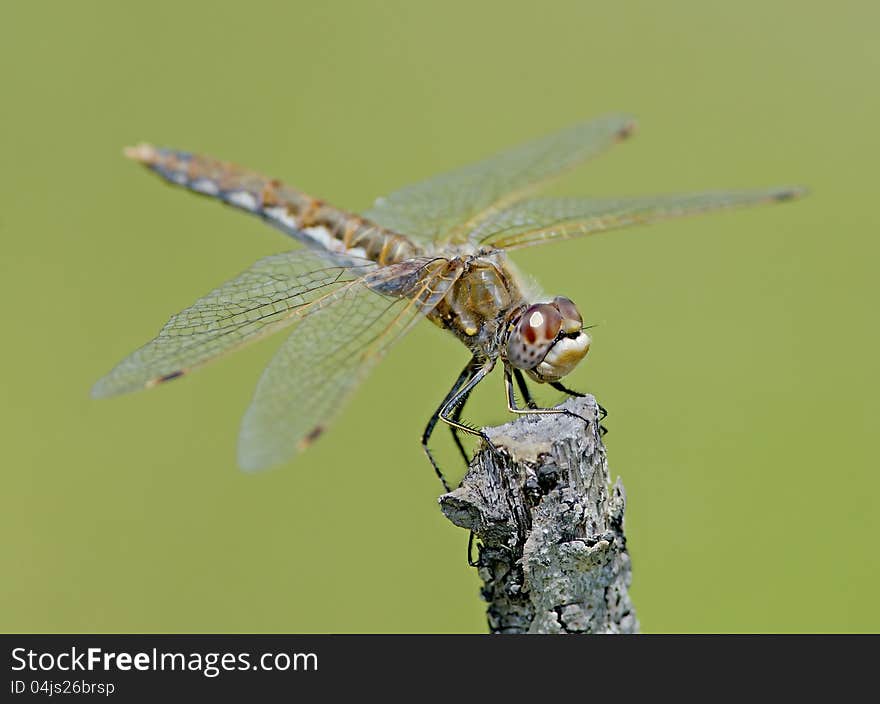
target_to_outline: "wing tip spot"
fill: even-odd
[[[163,383],[182,377],[186,374],[186,370],[179,370],[166,374],[151,380],[146,383],[146,388],[151,388]]]
[[[321,425],[316,425],[297,445],[298,450],[303,451],[312,445],[326,430],[325,426]]]
[[[615,137],[619,143],[628,139],[637,131],[638,125],[636,118],[627,118],[624,124],[617,130]]]
[[[801,187],[791,187],[782,189],[773,194],[773,200],[777,202],[784,202],[798,199],[808,195],[808,189]]]

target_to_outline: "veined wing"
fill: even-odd
[[[551,178],[598,154],[613,143],[627,137],[634,129],[634,119],[624,115],[612,115],[579,124],[504,152],[485,160],[404,188],[378,200],[374,206],[365,216],[380,225],[422,241],[466,241],[468,232],[487,217],[528,194]]]
[[[804,194],[804,190],[796,187],[758,190],[720,191],[651,197],[611,199],[547,198],[528,200],[501,210],[472,231],[471,240],[480,244],[510,250],[552,241],[582,236],[613,229],[726,209],[791,200]]]
[[[231,350],[261,338],[282,327],[290,325],[317,303],[326,300],[341,286],[349,285],[377,267],[366,260],[355,266],[330,266],[325,256],[308,248],[263,258],[235,278],[225,283],[170,319],[154,339],[122,361],[107,375],[97,382],[92,390],[93,397],[106,397],[147,387],[179,377],[196,367]]]
[[[309,446],[323,433],[344,402],[392,344],[433,308],[460,274],[460,269],[449,266],[448,259],[436,259],[423,262],[410,260],[382,268],[335,292],[330,302],[300,321],[264,371],[243,420],[239,442],[239,463],[245,470],[258,470],[277,464]],[[392,295],[378,295],[377,291]]]

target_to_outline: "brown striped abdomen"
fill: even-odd
[[[342,258],[367,259],[385,265],[405,260],[421,254],[420,249],[408,238],[378,226],[360,217],[333,207],[279,181],[229,163],[185,152],[142,144],[125,150],[126,156],[140,162],[168,181],[203,195],[215,198],[246,212],[259,216],[280,230],[306,244],[322,248]]]

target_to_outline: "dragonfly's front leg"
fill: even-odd
[[[532,409],[538,408],[538,404],[534,401],[521,370],[517,368],[514,368],[513,372],[518,387],[527,406]]]
[[[551,382],[550,386],[555,389],[564,393],[570,396],[582,398],[586,396],[586,394],[569,389],[559,382]],[[599,425],[600,434],[604,436],[609,431],[601,423],[608,415],[607,410],[602,405],[597,402],[597,408],[599,413],[599,417],[600,427]]]
[[[472,362],[480,365],[464,385],[456,392],[448,396],[438,412],[439,419],[445,422],[454,429],[480,438],[490,446],[494,447],[489,438],[485,433],[470,426],[460,420],[461,413],[456,413],[456,409],[466,401],[472,391],[492,370],[495,364],[495,359],[481,360],[475,358]]]
[[[567,409],[561,408],[544,408],[529,404],[529,407],[525,409],[518,408],[516,402],[513,380],[510,367],[505,364],[504,373],[504,377],[507,400],[508,410],[513,413],[525,415],[530,414],[563,414],[578,418],[589,425],[589,420]],[[521,390],[525,388],[524,396],[527,403],[530,401],[534,404],[530,394],[525,386],[525,379],[521,380]]]

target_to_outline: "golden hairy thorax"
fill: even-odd
[[[523,296],[514,271],[505,264],[502,252],[465,256],[452,261],[451,265],[463,267],[461,273],[440,302],[428,316],[430,320],[442,328],[448,329],[471,348],[482,347],[493,337],[495,332],[510,310],[523,304]]]

